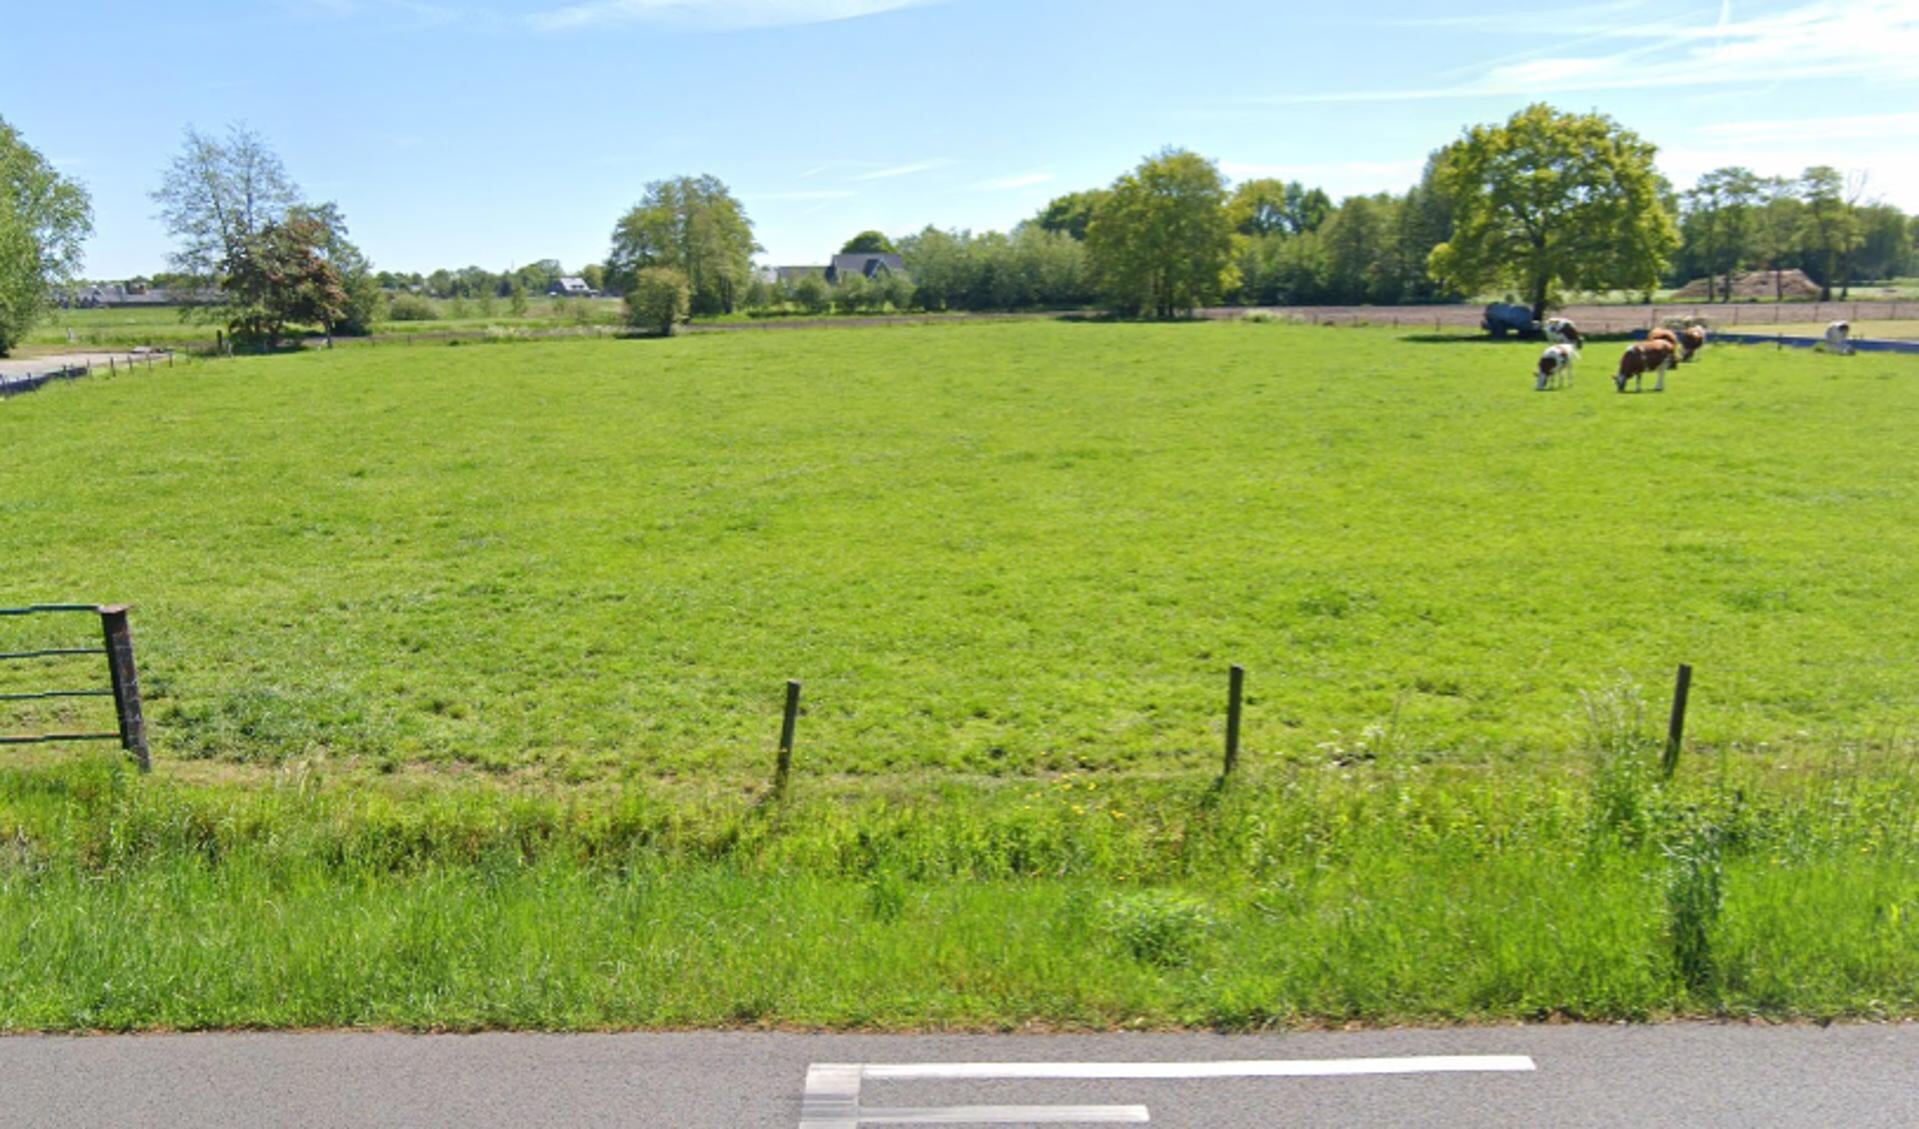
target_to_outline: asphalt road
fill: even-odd
[[[655,1126],[692,1129],[900,1124],[1141,1124],[1228,1129],[1310,1125],[1535,1126],[1919,1126],[1919,1025],[1826,1027],[1707,1026],[1485,1028],[1232,1037],[1203,1035],[1014,1036],[878,1036],[706,1033],[601,1036],[276,1034],[0,1038],[0,1126],[449,1126]],[[1483,1061],[1505,1068],[1425,1072],[1419,1063],[1378,1063],[1381,1056],[1501,1056]],[[1355,1060],[1333,1076],[1299,1076],[1328,1060]]]

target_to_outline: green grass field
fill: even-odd
[[[1919,361],[1721,347],[1674,374],[1664,395],[1615,395],[1595,345],[1570,392],[1531,393],[1532,346],[1276,325],[1018,324],[299,354],[59,386],[0,404],[9,602],[130,601],[159,763],[144,781],[79,752],[15,755],[0,784],[0,898],[14,934],[0,968],[0,1025],[31,1028],[318,1024],[573,1027],[698,1023],[1102,1026],[1663,1014],[1906,1015],[1919,1011],[1919,768],[1910,734],[1919,615],[1919,478],[1907,449],[1919,408]],[[1671,785],[1650,768],[1673,664],[1697,666],[1687,757]],[[1250,668],[1243,779],[1215,790],[1227,664]],[[793,797],[772,803],[766,789],[785,678],[806,682]],[[103,713],[8,706],[11,729],[104,722]],[[47,621],[0,620],[0,644],[44,644]]]

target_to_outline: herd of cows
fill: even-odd
[[[1663,392],[1665,371],[1692,359],[1706,344],[1707,332],[1703,326],[1689,325],[1676,331],[1665,327],[1653,328],[1644,340],[1628,345],[1613,378],[1617,392],[1624,392],[1630,380],[1636,393],[1643,390],[1643,377],[1650,373],[1656,377],[1655,392]],[[1567,318],[1551,318],[1542,325],[1551,344],[1542,352],[1533,378],[1536,392],[1567,386],[1584,340],[1574,323]],[[1845,354],[1851,352],[1849,322],[1835,321],[1827,327],[1824,344],[1829,351]]]

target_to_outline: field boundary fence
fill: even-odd
[[[145,721],[138,682],[127,605],[41,604],[18,607],[0,607],[0,618],[76,615],[97,615],[101,626],[101,644],[86,646],[45,646],[0,653],[0,664],[35,663],[98,656],[106,658],[107,687],[92,686],[0,692],[0,704],[76,699],[113,698],[117,725],[114,732],[86,731],[27,734],[0,734],[0,746],[26,745],[115,740],[133,758],[143,774],[151,768]]]
[[[0,398],[9,398],[38,390],[52,382],[77,380],[104,370],[110,375],[135,372],[143,368],[149,371],[161,363],[170,368],[174,365],[174,351],[145,349],[109,354],[103,366],[90,359],[78,362],[64,361],[57,366],[38,371],[30,370],[14,374],[0,372]]]

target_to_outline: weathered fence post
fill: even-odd
[[[1662,774],[1669,780],[1675,773],[1679,758],[1683,739],[1692,670],[1691,665],[1682,663],[1678,666],[1669,725],[1668,738],[1662,762]]]
[[[134,754],[141,773],[150,772],[150,756],[134,658],[127,607],[121,604],[99,608],[122,747]]]
[[[1224,763],[1222,779],[1229,778],[1235,773],[1238,760],[1245,670],[1242,666],[1235,664],[1229,670],[1229,693],[1227,714]]]
[[[789,780],[801,689],[801,683],[796,680],[789,680],[786,685],[786,693],[784,711],[776,764],[775,795],[784,797]]]

